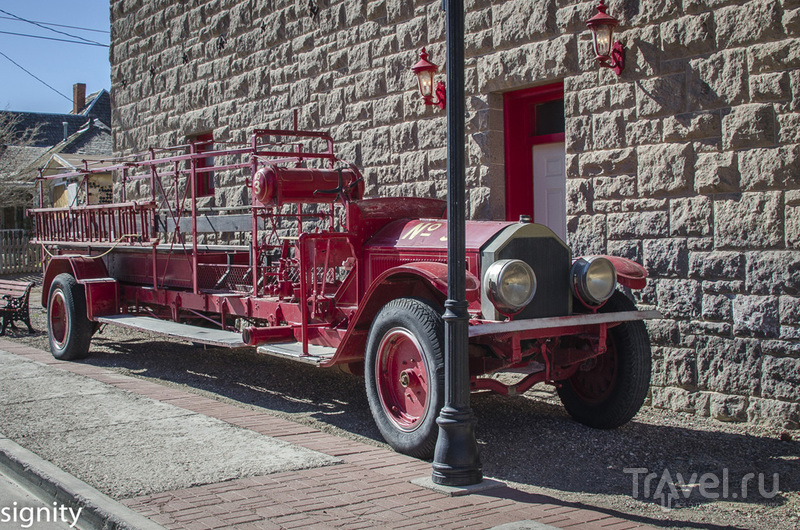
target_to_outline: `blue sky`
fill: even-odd
[[[0,110],[64,113],[72,110],[72,85],[81,82],[87,84],[87,94],[103,89],[110,90],[109,48],[83,45],[11,35],[0,33],[0,52],[70,99],[63,97],[26,73],[0,54]],[[69,40],[80,40],[29,23],[9,19],[8,13],[31,21],[109,31],[109,0],[0,0],[0,17],[0,32],[20,33]],[[109,43],[109,33],[90,32],[72,28],[45,25],[46,27],[85,39],[105,44]]]

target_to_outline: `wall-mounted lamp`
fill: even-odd
[[[419,89],[424,101],[426,105],[437,105],[441,109],[446,108],[446,89],[444,83],[439,81],[434,88],[434,76],[438,69],[438,65],[433,63],[428,60],[428,54],[423,46],[420,55],[420,59],[412,68],[412,70],[418,78]],[[432,98],[436,95],[436,101]]]
[[[625,50],[619,41],[613,41],[614,28],[618,25],[618,20],[606,13],[607,7],[604,0],[600,0],[596,10],[599,12],[587,21],[587,25],[592,32],[594,48],[597,62],[602,66],[611,68],[618,76],[624,68]]]

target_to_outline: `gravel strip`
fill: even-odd
[[[518,489],[600,509],[605,512],[655,526],[705,528],[800,528],[800,444],[778,428],[727,423],[682,413],[646,408],[629,424],[616,430],[602,431],[584,427],[569,418],[548,386],[538,385],[523,396],[511,397],[483,394],[472,397],[484,475],[511,483]],[[372,445],[385,446],[370,416],[362,378],[257,354],[254,349],[230,350],[198,347],[108,325],[94,338],[88,363],[285,418]],[[12,330],[6,338],[49,350],[39,291],[31,295],[32,318],[36,334]]]

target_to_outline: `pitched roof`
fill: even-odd
[[[14,121],[14,131],[20,134],[37,129],[36,134],[29,145],[40,147],[51,147],[56,145],[77,132],[84,127],[93,119],[99,120],[107,127],[111,122],[111,106],[109,94],[105,89],[90,95],[87,99],[87,103],[79,114],[67,113],[63,114],[7,111],[0,112],[5,117]]]

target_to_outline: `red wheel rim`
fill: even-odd
[[[591,360],[595,363],[590,369],[579,368],[569,380],[573,389],[586,403],[600,403],[609,397],[614,388],[617,375],[617,352],[612,339],[609,335],[607,342],[607,351]]]
[[[49,305],[49,316],[50,334],[57,346],[61,347],[65,344],[67,336],[67,331],[69,324],[69,315],[66,309],[66,304],[62,290],[56,290],[52,296]]]
[[[393,328],[384,335],[379,346],[376,365],[376,378],[380,400],[385,412],[390,419],[400,430],[408,432],[413,431],[421,425],[428,412],[428,376],[419,342],[408,330],[401,328]]]

